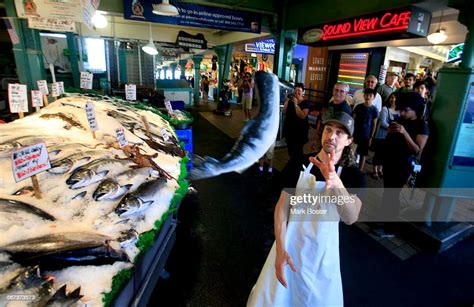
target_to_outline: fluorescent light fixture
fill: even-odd
[[[150,36],[148,45],[142,46],[142,50],[146,53],[154,56],[158,54],[158,52],[155,45],[153,41],[152,34],[151,23],[149,24]]]
[[[435,32],[427,36],[427,40],[431,43],[436,45],[437,44],[443,43],[447,38],[447,36],[444,29],[440,29]]]
[[[40,32],[40,36],[49,37],[62,38],[66,38],[68,37],[64,34],[54,33],[46,33],[42,32],[41,34]]]
[[[175,16],[179,15],[179,13],[176,7],[170,4],[169,5],[169,0],[162,0],[162,3],[160,4],[152,4],[153,9],[152,13],[154,14],[166,16]]]
[[[98,11],[96,11],[91,21],[95,28],[105,28],[108,24],[107,18]]]

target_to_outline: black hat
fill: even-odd
[[[335,112],[330,114],[330,115],[323,119],[323,124],[325,125],[330,122],[335,122],[341,125],[345,128],[347,133],[352,137],[354,130],[354,121],[352,117],[348,114],[344,112]]]

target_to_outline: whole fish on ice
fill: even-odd
[[[264,155],[276,139],[279,125],[279,85],[278,78],[272,74],[259,71],[255,74],[256,94],[258,95],[260,103],[260,110],[258,115],[247,123],[243,128],[240,136],[229,153],[219,160],[211,157],[204,157],[202,161],[194,166],[190,174],[190,179],[193,180],[217,176],[224,173],[235,171],[242,171],[248,168]]]
[[[128,184],[121,186],[116,180],[109,178],[102,181],[94,192],[93,195],[93,199],[97,201],[106,200],[112,200],[116,199],[120,197],[130,190],[133,184]]]
[[[137,188],[137,190],[124,196],[115,209],[115,213],[121,218],[129,218],[134,216],[141,215],[145,211],[153,204],[155,200],[157,195],[167,182],[165,178],[160,178],[155,180],[149,181],[142,184]]]
[[[16,200],[6,199],[0,198],[0,212],[18,214],[22,214],[26,213],[31,214],[46,220],[55,221],[55,217],[44,211],[32,205],[22,202]]]

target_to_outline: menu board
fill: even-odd
[[[338,72],[338,82],[343,82],[349,85],[350,89],[349,93],[352,95],[356,91],[364,87],[364,82],[368,67],[369,57],[369,53],[342,53]]]

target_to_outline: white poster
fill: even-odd
[[[43,96],[41,91],[37,90],[32,90],[31,92],[32,102],[32,106],[35,107],[43,107]]]
[[[83,22],[83,6],[81,0],[31,0],[27,1],[21,0],[15,0],[15,6],[17,11],[18,17],[23,18],[33,17],[50,18],[55,18],[71,20],[78,22]]]
[[[61,95],[62,91],[61,93],[61,86],[59,82],[55,82],[51,84],[51,92],[53,97],[57,97]]]
[[[39,143],[25,147],[15,150],[12,154],[12,161],[13,173],[15,181],[18,182],[51,168],[47,149],[45,143]]]
[[[22,84],[8,84],[8,95],[10,108],[10,112],[13,113],[28,112],[27,86]]]
[[[124,146],[128,145],[128,141],[127,141],[125,136],[124,129],[122,128],[118,128],[114,131],[116,132],[116,137],[120,147],[124,147]]]

